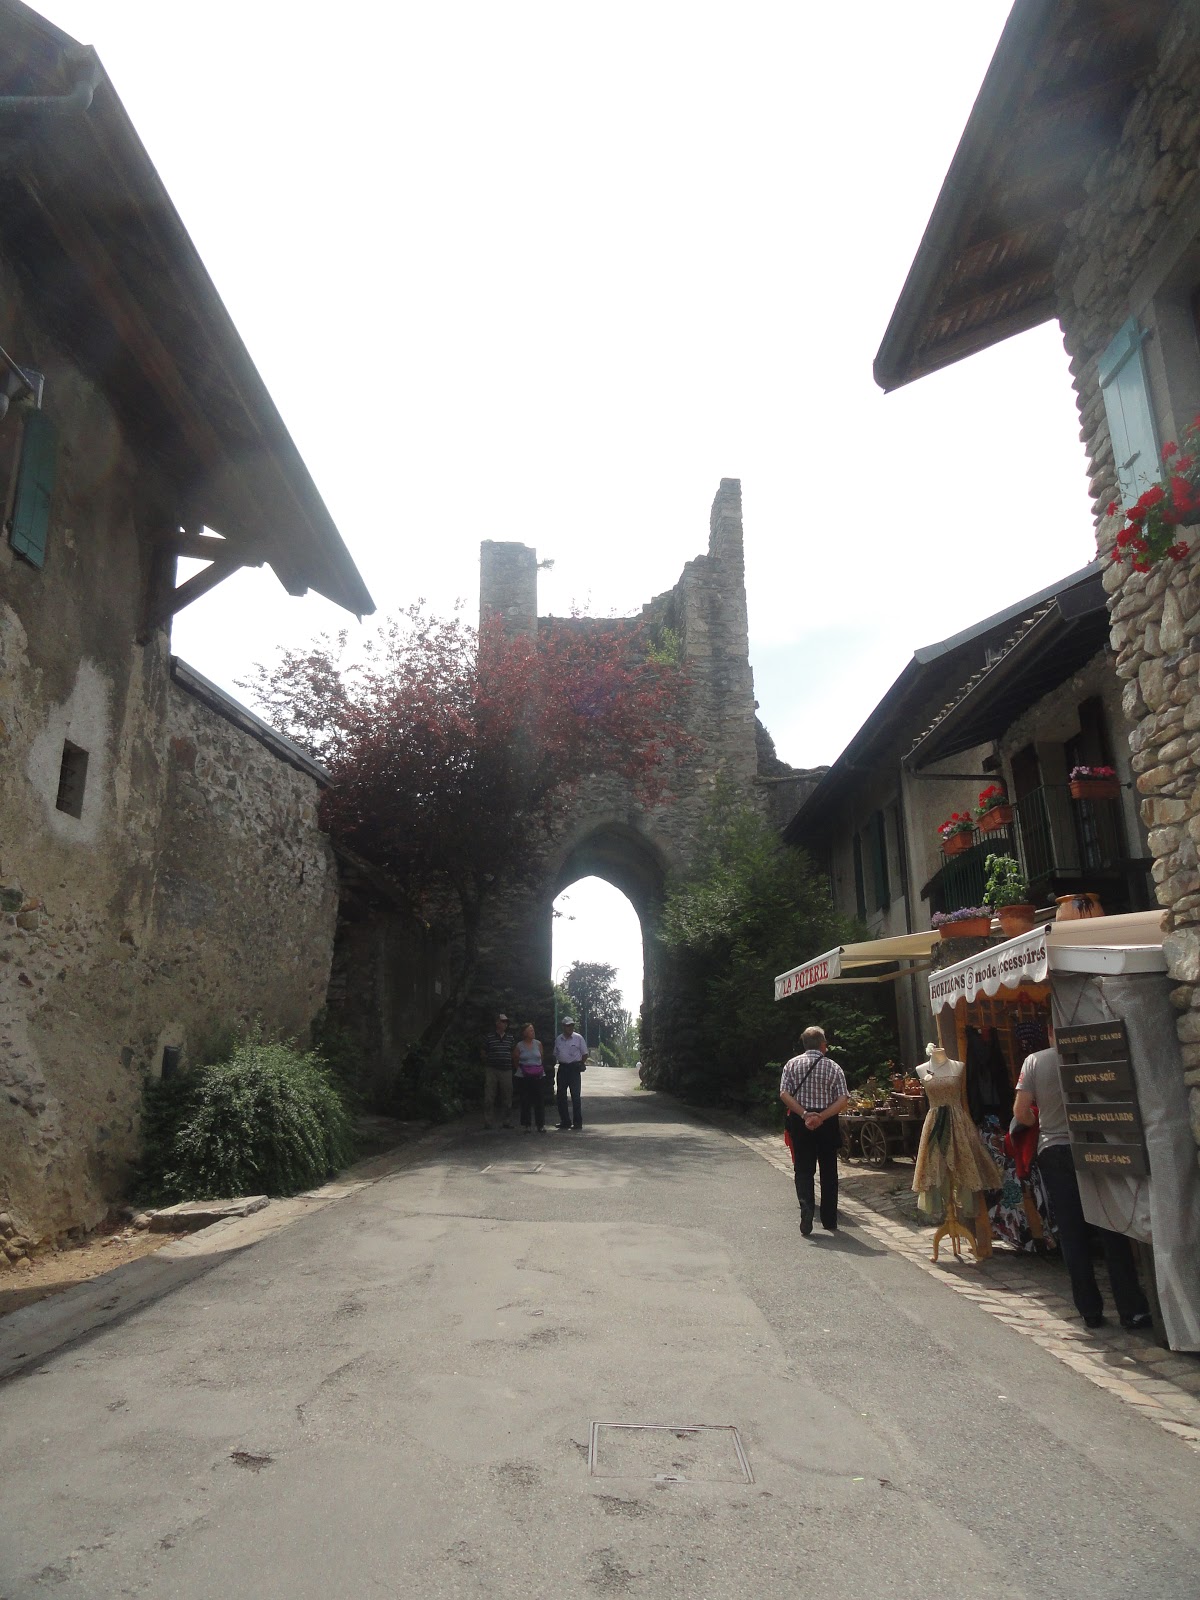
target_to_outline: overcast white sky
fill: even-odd
[[[1003,23],[1009,0],[863,0],[858,6],[755,0],[536,0],[310,4],[303,0],[39,0],[49,18],[98,50],[383,613],[423,596],[439,608],[476,599],[480,539],[521,539],[556,564],[542,579],[541,610],[636,611],[706,545],[708,508],[722,475],[743,480],[752,658],[762,715],[784,758],[802,766],[833,760],[913,651],[1086,564],[1093,549],[1082,447],[1059,334],[1049,325],[887,398],[874,387],[870,366]],[[291,600],[265,570],[234,577],[177,619],[175,649],[231,690],[252,662],[347,620],[319,599]],[[554,958],[614,960],[635,1011],[640,955],[636,931],[578,886]]]

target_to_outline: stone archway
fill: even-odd
[[[676,586],[642,606],[641,620],[677,639],[689,683],[684,711],[685,726],[703,743],[704,756],[689,765],[685,784],[670,803],[648,808],[638,802],[627,783],[610,775],[584,783],[521,881],[494,895],[481,930],[477,998],[481,1014],[498,1000],[544,1025],[550,1014],[551,919],[553,899],[566,884],[588,874],[603,878],[628,896],[641,919],[646,974],[642,1049],[656,1082],[673,1082],[688,1053],[703,1046],[688,1033],[689,987],[686,974],[674,967],[658,937],[658,919],[670,873],[688,867],[717,786],[783,824],[819,775],[794,771],[777,760],[770,738],[757,719],[748,643],[740,482],[726,478],[712,505],[707,552],[687,563]],[[536,638],[561,625],[561,619],[537,616],[537,551],[523,544],[486,541],[481,548],[480,619],[503,618],[506,631]]]
[[[625,895],[637,916],[641,930],[643,959],[643,1000],[640,1018],[644,1037],[648,1042],[655,1035],[655,1020],[663,999],[666,961],[657,933],[670,865],[661,846],[645,832],[629,822],[614,817],[585,822],[583,834],[564,846],[558,870],[550,876],[544,908],[546,933],[546,978],[549,982],[553,903],[562,891],[582,878],[597,877]]]

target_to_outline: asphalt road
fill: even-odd
[[[581,1134],[470,1133],[356,1195],[306,1217],[0,1386],[0,1598],[78,1595],[319,1600],[329,1597],[756,1596],[982,1600],[1195,1600],[1200,1588],[1200,1457],[967,1301],[854,1231],[802,1240],[789,1180],[736,1142],[632,1086],[631,1075],[593,1068],[584,1078],[587,1127]],[[667,1425],[661,1432],[600,1428],[590,1473],[592,1423]]]

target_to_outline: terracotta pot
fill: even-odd
[[[1012,821],[1014,813],[1011,805],[998,805],[979,815],[977,824],[980,831],[984,833],[988,833],[1008,827]]]
[[[1075,800],[1110,800],[1119,798],[1119,784],[1117,779],[1087,779],[1071,780],[1069,786],[1071,797]]]
[[[1098,895],[1092,891],[1079,894],[1056,897],[1056,920],[1075,920],[1105,915]]]
[[[938,931],[942,939],[963,938],[987,938],[991,930],[991,918],[979,917],[941,925]]]
[[[1029,903],[1018,903],[997,908],[997,916],[1002,930],[1006,938],[1013,938],[1033,930],[1035,923],[1036,907]]]
[[[962,853],[972,848],[973,840],[971,832],[963,831],[943,839],[942,847],[945,854],[950,856]]]

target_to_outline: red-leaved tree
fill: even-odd
[[[322,819],[334,838],[387,873],[419,912],[450,890],[460,911],[463,957],[455,980],[420,1044],[427,1054],[438,1049],[467,995],[474,975],[483,906],[495,883],[520,877],[579,784],[594,774],[620,774],[645,804],[669,800],[677,771],[699,748],[680,720],[687,681],[679,666],[652,649],[642,624],[576,618],[541,626],[537,640],[506,636],[499,619],[476,631],[459,616],[440,619],[417,605],[383,626],[355,664],[346,662],[345,634],[284,655],[247,685],[266,718],[326,764],[334,780],[322,800]]]

